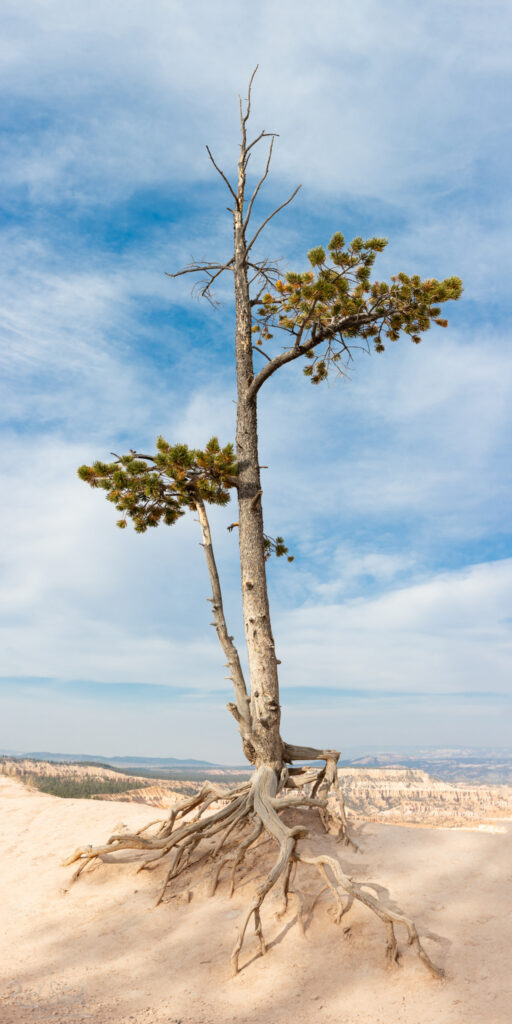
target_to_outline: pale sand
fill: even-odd
[[[404,829],[398,826],[370,824],[362,828],[362,854],[351,854],[336,846],[341,861],[356,878],[374,879],[389,890],[399,907],[415,918],[433,958],[445,966],[448,979],[438,982],[406,951],[401,970],[388,969],[384,956],[385,927],[367,910],[355,907],[337,928],[329,919],[327,896],[321,897],[304,939],[296,926],[294,905],[282,921],[274,919],[275,903],[264,904],[262,918],[270,953],[260,959],[252,935],[240,961],[246,965],[237,978],[230,977],[229,960],[239,918],[250,892],[247,885],[228,902],[224,885],[212,900],[196,889],[189,905],[175,899],[152,909],[162,872],[136,874],[137,855],[125,854],[125,863],[99,865],[67,891],[73,868],[60,868],[59,861],[81,843],[103,841],[120,821],[135,829],[156,816],[154,809],[135,804],[63,799],[26,791],[18,781],[0,776],[1,904],[0,1020],[5,1024],[34,1021],[103,1024],[233,1024],[446,1024],[512,1024],[512,825],[502,834],[457,830]],[[312,892],[319,885],[308,875],[304,888]],[[254,866],[249,872],[253,883],[257,876]]]

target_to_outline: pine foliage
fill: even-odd
[[[132,520],[136,532],[143,533],[150,527],[155,527],[162,521],[168,525],[175,523],[188,509],[194,510],[198,500],[210,504],[225,506],[230,500],[230,489],[237,485],[237,467],[232,443],[221,448],[217,437],[211,438],[204,450],[190,448],[185,444],[170,445],[163,437],[159,437],[156,444],[157,452],[153,455],[143,455],[132,451],[127,455],[118,456],[111,464],[97,461],[91,466],[83,465],[78,470],[79,477],[94,488],[99,487],[107,492],[107,498],[123,514],[116,524],[121,528],[126,528],[128,517]]]
[[[320,245],[307,253],[311,269],[301,272],[289,272],[262,296],[253,330],[255,345],[271,340],[276,329],[294,336],[294,347],[309,360],[303,372],[316,384],[328,378],[330,368],[343,373],[357,342],[380,353],[384,351],[386,341],[394,342],[404,333],[416,344],[433,323],[446,328],[448,321],[441,316],[441,303],[459,298],[462,292],[462,281],[456,276],[440,281],[433,279],[422,280],[418,275],[409,276],[402,272],[392,277],[391,282],[371,281],[371,273],[376,257],[387,245],[387,239],[375,237],[365,240],[356,236],[348,246],[341,232],[335,232],[326,250]]]
[[[107,499],[123,514],[116,524],[121,529],[127,528],[129,517],[137,533],[144,533],[150,527],[156,527],[161,522],[171,526],[189,510],[195,510],[197,501],[223,506],[230,502],[230,489],[237,487],[237,466],[232,442],[221,448],[217,437],[212,437],[203,450],[190,448],[185,444],[170,445],[161,435],[157,440],[155,455],[145,455],[130,451],[128,455],[116,456],[115,461],[108,463],[97,461],[90,466],[82,465],[78,470],[78,476],[92,487],[105,490]],[[274,553],[278,558],[288,554],[288,562],[293,562],[283,538],[264,535],[266,561]]]

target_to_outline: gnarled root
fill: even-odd
[[[339,795],[337,822],[339,838],[353,845],[338,784],[336,767],[338,755],[334,752],[286,746],[286,761],[317,757],[325,761],[324,769],[285,767],[279,772],[266,764],[256,768],[251,780],[228,792],[206,783],[198,793],[175,806],[166,819],[156,821],[134,833],[113,834],[103,846],[78,848],[63,864],[79,863],[72,880],[100,856],[127,849],[144,851],[148,855],[141,866],[149,868],[164,857],[169,857],[168,868],[156,905],[161,903],[175,879],[185,871],[213,861],[213,872],[210,879],[209,894],[214,895],[225,866],[230,865],[230,895],[234,893],[237,872],[249,850],[257,843],[273,841],[278,845],[277,858],[267,875],[257,887],[246,909],[231,958],[234,972],[238,972],[240,955],[251,918],[262,956],[266,950],[261,919],[262,904],[277,882],[282,878],[282,904],[278,917],[286,912],[290,895],[294,895],[298,903],[297,922],[304,932],[303,897],[294,880],[298,867],[302,864],[315,868],[323,881],[322,891],[329,890],[334,902],[336,923],[340,921],[355,902],[360,902],[384,922],[387,932],[387,955],[390,963],[398,964],[400,953],[395,929],[398,924],[406,929],[409,945],[418,957],[435,976],[442,977],[444,972],[432,962],[422,945],[414,922],[391,908],[369,890],[375,888],[368,883],[358,883],[345,873],[337,858],[308,848],[306,827],[286,825],[281,815],[291,808],[317,808],[326,831],[332,824],[332,814],[327,807],[327,798],[330,790]],[[149,827],[159,826],[155,832],[148,834]],[[295,792],[295,796],[286,795],[286,789]]]

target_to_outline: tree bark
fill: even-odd
[[[252,740],[256,753],[256,765],[266,764],[279,771],[283,762],[283,746],[280,734],[279,682],[274,640],[271,625],[267,586],[257,424],[257,397],[248,393],[254,379],[251,305],[248,277],[248,258],[244,224],[246,141],[244,123],[242,123],[242,142],[238,170],[238,186],[234,217],[234,275],[236,310],[236,329],[235,346],[238,402],[237,407],[236,449],[238,464],[239,535],[243,613],[249,666],[252,726]]]

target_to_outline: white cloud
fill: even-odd
[[[201,337],[191,339],[173,323],[183,303],[191,304],[189,278],[171,284],[163,272],[167,264],[179,265],[175,244],[164,249],[158,236],[150,258],[141,246],[120,256],[87,250],[81,239],[75,251],[62,253],[62,241],[56,246],[47,231],[39,238],[28,238],[26,231],[6,229],[2,236],[2,255],[0,259],[0,291],[2,295],[2,331],[0,337],[0,388],[2,419],[38,429],[72,431],[74,436],[101,436],[108,443],[120,432],[132,430],[134,444],[173,425],[180,416],[191,385],[184,390],[181,363],[186,359],[189,381],[201,384],[208,380],[212,390],[223,369],[200,346]],[[168,320],[156,328],[145,322],[148,312],[168,312]],[[162,373],[158,347],[173,364],[172,373]],[[214,314],[218,326],[223,315]],[[173,386],[180,374],[179,386]]]
[[[0,530],[9,540],[0,554],[0,598],[2,675],[85,679],[106,682],[135,682],[206,688],[224,686],[223,658],[210,623],[211,613],[205,599],[210,592],[200,544],[199,528],[190,514],[170,530],[163,527],[139,537],[130,529],[122,532],[115,527],[116,512],[101,492],[89,490],[76,476],[76,466],[102,452],[91,453],[85,442],[72,444],[57,437],[41,438],[38,444],[14,437],[6,439],[0,471],[1,489],[10,498],[0,506]],[[219,566],[229,582],[237,553],[236,537],[225,531],[231,512],[229,508],[212,512]],[[238,615],[231,615],[231,628],[239,625]]]
[[[389,586],[396,578],[412,571],[415,566],[415,557],[413,553],[407,554],[391,553],[375,550],[352,552],[348,545],[340,545],[329,552],[329,580],[309,580],[309,601],[315,596],[321,604],[327,604],[345,594],[366,589],[367,585]]]
[[[343,190],[360,195],[398,196],[418,183],[466,175],[481,151],[481,131],[492,141],[505,116],[506,89],[496,87],[507,75],[511,24],[506,6],[432,2],[426,10],[398,0],[390,4],[329,0],[311,16],[305,0],[245,8],[231,0],[225,0],[220,8],[205,2],[153,4],[151,17],[138,5],[89,3],[82,10],[56,0],[51,5],[34,0],[21,9],[16,4],[6,6],[4,81],[15,104],[29,104],[44,95],[46,108],[55,108],[59,116],[39,131],[39,147],[34,151],[22,134],[6,166],[11,181],[27,185],[35,196],[57,189],[75,199],[95,193],[101,180],[104,198],[122,195],[138,186],[208,175],[201,148],[205,141],[216,143],[220,158],[231,157],[236,128],[236,93],[244,91],[250,70],[258,61],[262,64],[256,94],[257,122],[285,136],[278,164],[281,175],[302,180],[328,192]]]
[[[83,459],[83,446],[47,442],[28,452],[22,442],[13,442],[4,466],[4,488],[11,498],[1,508],[2,534],[10,539],[3,552],[4,672],[20,675],[43,675],[111,681],[170,682],[219,685],[219,669],[214,636],[208,635],[207,584],[195,524],[190,516],[171,530],[162,529],[141,537],[114,529],[115,511],[74,477],[75,466]],[[406,580],[411,571],[418,573],[413,554],[388,554],[385,549],[369,551],[355,545],[352,552],[341,546],[327,572],[320,566],[315,575],[314,563],[306,564],[306,587],[278,605],[276,629],[281,648],[287,648],[302,683],[313,670],[328,684],[368,686],[393,684],[403,689],[504,687],[508,683],[509,627],[506,621],[512,588],[512,562],[498,561],[414,583]],[[225,530],[231,509],[213,515],[220,566],[226,576],[226,602],[240,639],[235,541]],[[286,592],[290,572],[277,564],[270,569],[273,582]],[[352,585],[359,598],[338,603],[324,603]],[[367,575],[379,586],[375,597],[364,597]],[[395,577],[404,581],[396,588]]]
[[[315,389],[294,370],[286,368],[261,396],[262,460],[271,466],[264,477],[267,516],[271,513],[274,530],[294,535],[308,557],[325,559],[325,531],[329,530],[328,551],[333,552],[341,544],[355,550],[356,558],[372,550],[417,560],[424,552],[509,530],[506,510],[512,500],[507,441],[512,427],[512,364],[505,334],[494,329],[491,338],[476,327],[464,333],[433,331],[418,348],[403,340],[380,356],[358,358],[349,383]]]
[[[316,604],[279,614],[276,626],[279,654],[283,661],[282,679],[285,686],[334,686],[361,691],[401,691],[404,695],[431,694],[431,703],[439,707],[435,694],[481,692],[510,694],[510,668],[512,653],[512,559],[472,566],[462,571],[446,572],[412,585],[405,585],[376,597],[323,605]]]

